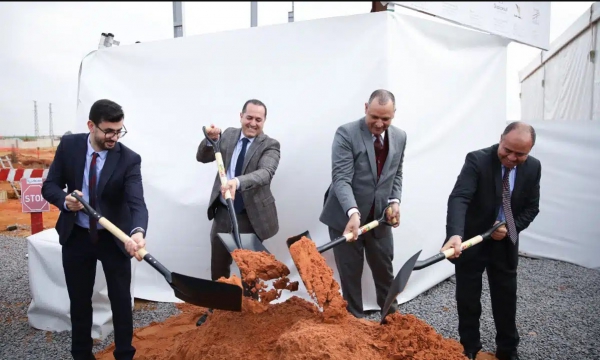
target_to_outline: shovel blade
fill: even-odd
[[[262,243],[259,239],[256,234],[240,234],[242,249],[253,251],[270,253],[267,249]],[[233,234],[229,233],[218,233],[217,235],[228,251],[231,253],[238,248],[234,238]]]
[[[384,306],[381,313],[381,319],[380,324],[385,324],[385,319],[392,304],[394,300],[404,289],[407,283],[419,256],[422,250],[413,255],[402,267],[394,279],[389,289]]]
[[[236,285],[203,279],[196,278],[176,273],[171,273],[172,282],[170,284],[174,291],[176,297],[188,303],[203,307],[223,310],[240,312],[242,308],[242,288]]]
[[[308,237],[306,238],[312,239],[310,234],[309,231],[307,231],[295,236],[289,237],[286,242],[289,249],[291,246],[291,245],[298,241],[303,237]]]

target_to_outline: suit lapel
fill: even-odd
[[[492,150],[491,157],[492,155],[493,173],[495,187],[496,199],[500,201],[500,204],[502,203],[502,194],[503,190],[502,185],[502,167],[499,159],[497,153],[498,147],[494,146]]]
[[[375,181],[377,181],[377,170],[375,158],[375,154],[373,142],[373,138],[371,133],[368,129],[365,123],[365,119],[363,117],[360,124],[362,136],[363,141],[367,151],[370,165],[372,170],[372,174]]]
[[[244,174],[248,165],[249,162],[252,157],[256,152],[259,146],[261,145],[265,138],[264,134],[261,133],[261,134],[256,137],[252,143],[248,148],[246,152],[242,169],[242,174]]]
[[[85,170],[87,153],[87,147],[88,135],[82,136],[80,141],[77,142],[77,148],[75,154],[76,154],[75,179],[75,189],[69,189],[69,191],[77,190],[81,190],[83,186],[84,170]]]
[[[386,157],[382,171],[382,175],[380,178],[380,182],[382,179],[384,174],[387,174],[392,162],[394,151],[395,153],[396,149],[394,138],[392,134],[392,131],[388,128],[385,135],[388,143],[388,154]],[[384,142],[386,141],[384,138]]]
[[[224,157],[225,166],[226,172],[229,167],[231,163],[231,159],[238,141],[240,137],[241,133],[241,128],[233,132],[233,136],[230,141],[225,144],[221,150],[226,152],[223,157]]]
[[[118,142],[117,145],[113,150],[108,150],[107,157],[100,174],[97,191],[97,195],[101,195],[108,180],[116,168],[117,165],[120,158],[120,145]]]

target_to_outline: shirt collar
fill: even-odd
[[[90,157],[91,157],[94,152],[96,152],[93,148],[91,144],[90,134],[89,136],[88,134],[87,143],[87,156]],[[103,160],[105,160],[108,150],[102,150],[104,151],[97,152],[99,157]]]
[[[254,138],[249,138],[244,135],[243,131],[241,131],[240,136],[241,137],[237,140],[240,141],[244,138],[247,138],[249,140],[249,144],[250,144],[256,139]]]
[[[385,137],[387,130],[385,131],[381,134],[381,137],[382,141],[385,140]],[[372,135],[372,139],[375,140],[376,140],[376,137],[373,133]]]

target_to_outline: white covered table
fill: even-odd
[[[71,330],[70,313],[70,305],[62,263],[62,251],[56,230],[52,228],[28,237],[28,258],[29,284],[32,300],[28,310],[28,319],[30,326],[41,330],[61,332]],[[107,286],[101,262],[98,260],[95,282],[92,299],[93,313],[92,338],[104,340],[113,330],[112,315],[107,290]],[[131,292],[133,295],[135,272],[138,260],[132,257],[132,273]],[[134,305],[132,296],[132,307]]]

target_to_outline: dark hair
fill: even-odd
[[[99,125],[102,121],[109,122],[118,122],[124,119],[124,113],[122,107],[118,104],[110,100],[102,99],[95,102],[90,109],[89,118],[95,125]]]
[[[265,104],[259,100],[255,99],[250,99],[245,102],[242,109],[242,113],[245,113],[247,109],[247,105],[250,104],[252,104],[258,106],[262,106],[265,110],[265,119],[267,116],[267,108]]]
[[[536,138],[536,134],[535,129],[530,125],[519,121],[516,121],[512,122],[507,126],[502,134],[502,138],[503,137],[509,133],[514,130],[525,130],[529,131],[532,141],[532,146],[535,145]]]
[[[395,97],[392,92],[383,89],[379,89],[377,90],[376,90],[370,95],[368,103],[370,104],[376,99],[378,99],[380,105],[384,105],[388,103],[391,100],[395,108],[396,103],[395,101]]]

